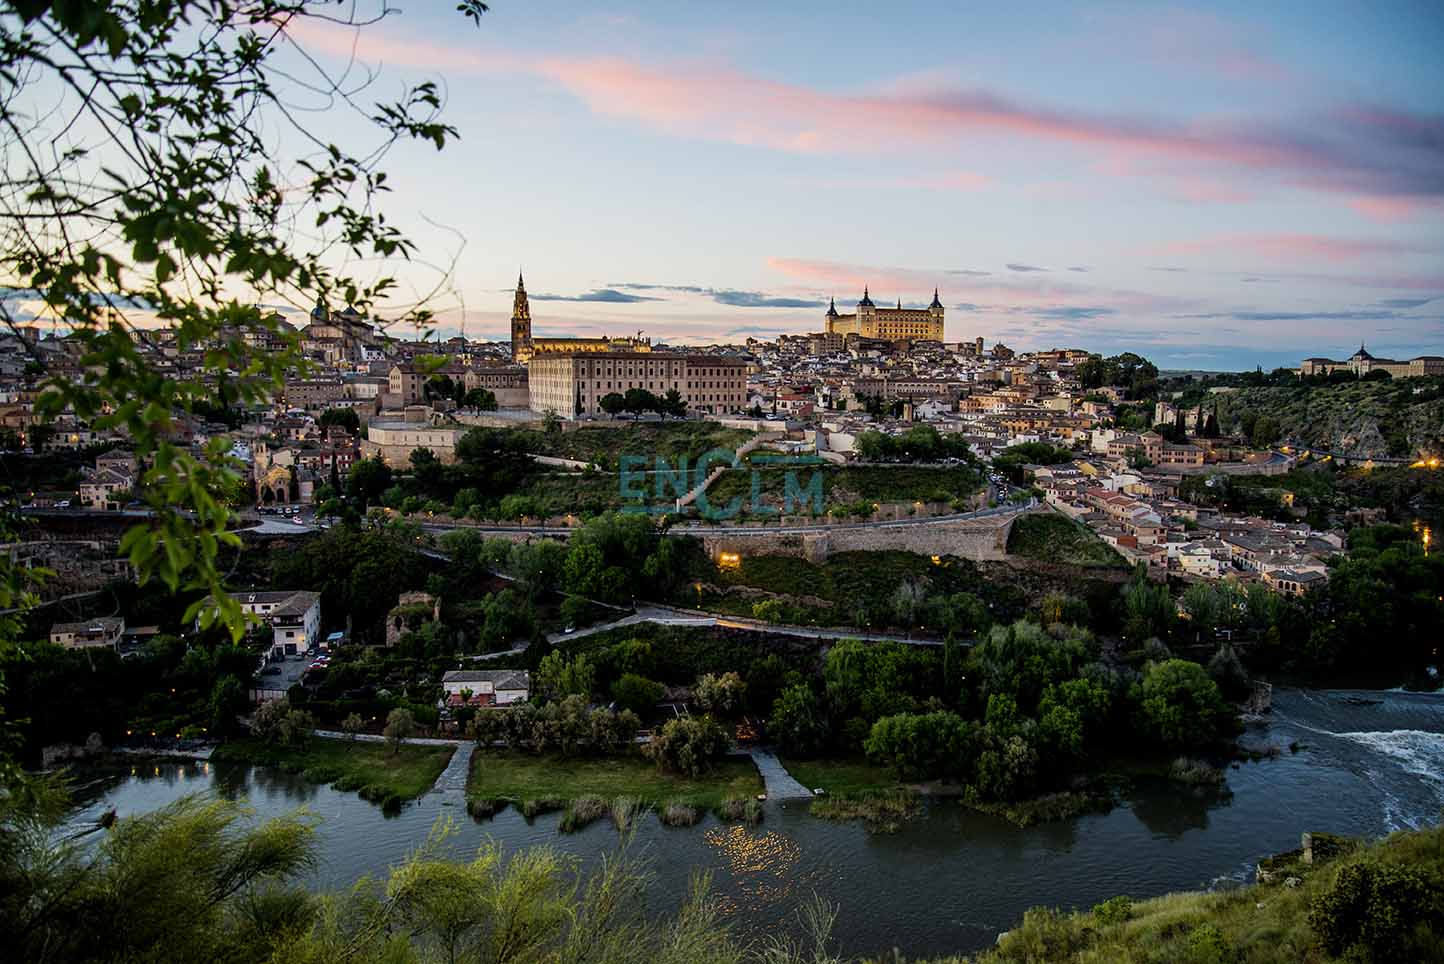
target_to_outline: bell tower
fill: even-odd
[[[529,361],[532,353],[532,329],[528,298],[520,271],[515,293],[513,309],[511,317],[511,355],[514,363],[525,363]]]

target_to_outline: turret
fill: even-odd
[[[835,305],[835,297],[830,299],[830,302],[826,317],[831,318],[837,318],[838,316]]]
[[[863,308],[870,309],[874,308],[874,305],[870,298],[868,288],[866,285],[863,298],[859,301],[858,306],[861,310]]]
[[[940,310],[944,307],[940,301],[938,289],[935,288],[934,296],[932,302],[929,306],[930,310]]]

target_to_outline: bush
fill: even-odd
[[[689,827],[695,825],[700,818],[700,811],[695,807],[680,802],[670,802],[659,813],[659,819],[665,826],[674,827]]]
[[[612,697],[623,710],[631,711],[641,717],[651,716],[657,704],[663,697],[665,689],[662,684],[630,672],[621,676],[611,687]]]
[[[558,811],[564,809],[566,805],[565,801],[555,798],[535,798],[524,800],[519,808],[524,818],[530,821],[541,814]]]
[[[761,823],[763,816],[763,809],[759,801],[749,798],[728,798],[721,803],[717,810],[718,817],[725,821],[742,821],[751,825]]]
[[[1440,922],[1441,889],[1438,884],[1412,869],[1379,863],[1357,863],[1343,867],[1331,887],[1313,900],[1309,912],[1309,922],[1327,952],[1336,956],[1351,955],[1383,964],[1423,960],[1426,952],[1417,944],[1419,925]]]
[[[657,764],[659,770],[671,770],[689,776],[696,776],[709,769],[714,759],[725,751],[729,743],[728,735],[719,725],[707,718],[681,717],[669,721],[655,734],[652,741],[643,748],[645,754]]]
[[[1193,786],[1215,786],[1224,783],[1224,774],[1222,770],[1212,766],[1204,761],[1179,756],[1172,762],[1168,776],[1173,781]]]
[[[1111,926],[1123,923],[1130,919],[1132,915],[1132,901],[1127,895],[1117,895],[1092,908],[1092,912],[1096,920],[1105,926]]]
[[[1228,730],[1232,715],[1222,698],[1217,685],[1197,663],[1179,659],[1172,659],[1159,663],[1149,664],[1145,671],[1139,698],[1141,721],[1145,735],[1161,745],[1182,747],[1206,744],[1216,739]]]
[[[575,832],[606,816],[608,812],[608,804],[598,796],[584,796],[573,800],[563,817],[559,829],[563,832]]]

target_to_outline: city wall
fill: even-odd
[[[791,556],[819,563],[835,552],[899,550],[926,555],[951,555],[978,561],[1000,561],[1005,559],[1008,539],[1016,514],[978,519],[939,520],[922,524],[891,526],[877,525],[821,526],[814,532],[770,532],[760,529],[681,530],[700,539],[709,556],[715,559],[723,553]]]

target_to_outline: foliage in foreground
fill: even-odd
[[[1281,881],[1217,893],[1178,893],[1136,903],[1118,896],[1085,913],[1067,913],[1041,907],[1027,912],[1022,923],[1001,939],[997,948],[975,957],[974,964],[1015,964],[1061,961],[1211,964],[1234,962],[1265,964],[1342,960],[1380,964],[1444,959],[1444,828],[1402,833],[1322,865],[1299,866],[1293,887]]]

